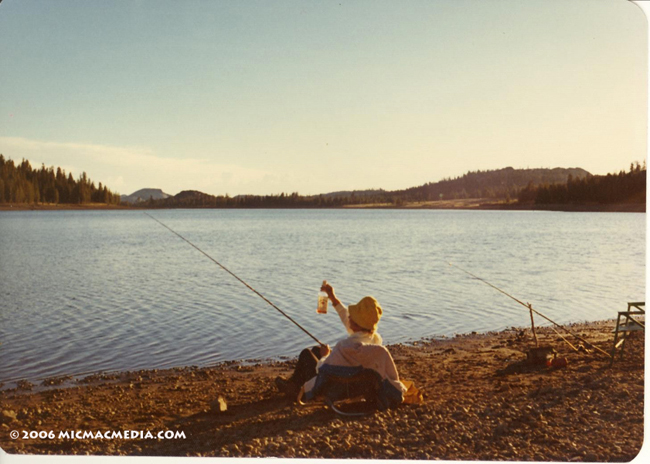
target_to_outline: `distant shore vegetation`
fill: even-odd
[[[0,155],[0,204],[33,205],[45,204],[64,205],[106,205],[147,208],[341,208],[345,207],[372,208],[427,208],[556,209],[579,210],[587,205],[589,210],[618,210],[645,211],[646,193],[646,164],[632,163],[629,170],[605,175],[593,175],[581,168],[559,168],[515,169],[511,167],[495,170],[471,171],[461,176],[402,190],[388,191],[382,189],[342,191],[316,195],[301,195],[297,192],[272,195],[212,195],[194,190],[185,190],[174,196],[164,194],[160,189],[143,189],[137,192],[147,194],[155,191],[160,198],[151,196],[147,199],[135,194],[121,197],[100,183],[96,186],[84,172],[77,180],[60,168],[42,166],[34,170],[25,159],[18,165]],[[137,201],[127,202],[122,200],[135,197]],[[611,208],[612,205],[623,205],[623,208]]]
[[[639,162],[631,164],[629,172],[621,171],[617,174],[608,174],[604,176],[591,176],[576,178],[570,175],[565,183],[535,185],[531,183],[518,193],[518,203],[523,204],[534,204],[538,205],[551,204],[573,204],[596,203],[601,204],[624,203],[646,203],[646,179],[647,173],[645,161],[642,166]]]
[[[639,210],[638,205],[645,207],[646,195],[646,166],[636,163],[631,164],[629,172],[621,171],[617,174],[593,175],[581,168],[529,169],[514,169],[510,167],[498,170],[469,172],[462,176],[399,191],[371,190],[335,192],[326,194],[303,196],[296,192],[273,195],[242,195],[231,197],[227,195],[215,196],[192,190],[188,190],[164,199],[150,199],[137,204],[151,208],[328,208],[351,207],[407,208],[411,207],[472,208],[476,207],[525,209],[554,205],[572,209],[568,206],[589,205],[596,210],[605,205],[620,204],[637,205],[633,210]]]
[[[70,204],[81,205],[94,203],[99,204],[116,205],[120,204],[120,195],[113,192],[100,182],[97,186],[87,176],[84,171],[76,180],[71,174],[66,174],[62,168],[47,167],[43,166],[39,169],[33,169],[29,162],[24,159],[18,166],[10,159],[6,159],[0,153],[0,203],[36,205],[37,204]]]

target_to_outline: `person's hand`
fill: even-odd
[[[325,283],[321,288],[321,291],[327,293],[330,298],[334,295],[334,291],[332,286],[326,282]]]
[[[334,293],[334,290],[332,286],[325,281],[320,290],[326,293],[327,293],[328,297],[332,303],[334,307],[341,304],[341,303],[337,298]]]
[[[331,351],[329,345],[321,345],[320,347],[320,351],[321,357],[327,356]]]

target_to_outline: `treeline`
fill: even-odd
[[[0,203],[31,204],[43,203],[56,204],[84,204],[89,203],[120,204],[120,195],[111,191],[100,182],[97,187],[87,176],[85,172],[75,180],[71,174],[66,175],[64,169],[51,167],[47,168],[43,164],[40,169],[33,169],[28,161],[24,159],[18,166],[10,159],[6,159],[0,153]]]
[[[350,204],[347,198],[329,198],[322,195],[316,196],[302,196],[297,193],[287,194],[283,193],[276,195],[242,195],[234,197],[226,196],[215,196],[196,191],[183,191],[175,196],[164,199],[151,199],[143,203],[148,207],[155,208],[317,208],[338,207]]]
[[[601,204],[624,203],[646,203],[646,167],[644,162],[642,167],[638,162],[631,164],[629,172],[621,171],[617,174],[608,174],[604,176],[597,175],[584,178],[577,178],[569,177],[566,183],[543,184],[535,186],[530,184],[518,194],[518,203],[525,204],[547,205],[554,204],[581,204],[596,203]]]

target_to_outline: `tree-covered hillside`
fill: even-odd
[[[621,171],[617,174],[608,174],[604,176],[592,176],[580,178],[570,177],[565,183],[544,184],[535,186],[531,184],[520,192],[518,198],[519,203],[524,204],[546,205],[561,204],[583,204],[596,203],[601,204],[624,203],[646,203],[646,172],[645,161],[642,167],[638,162],[631,165],[629,172]]]
[[[75,180],[71,174],[66,175],[64,169],[51,167],[47,168],[43,165],[40,169],[33,169],[28,161],[24,160],[17,165],[10,159],[6,159],[0,153],[0,203],[33,204],[41,203],[60,204],[82,204],[93,203],[120,204],[120,196],[110,190],[100,182],[97,187],[87,176],[85,172]]]
[[[528,169],[516,169],[508,167],[496,170],[468,172],[462,176],[451,179],[445,179],[441,181],[390,193],[404,201],[428,201],[444,199],[488,198],[495,199],[515,199],[522,189],[530,185],[565,183],[571,177],[575,179],[590,177],[590,173],[580,168]]]

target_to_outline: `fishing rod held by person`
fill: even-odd
[[[313,335],[292,318],[274,304],[251,286],[228,269],[193,243],[157,219],[146,212],[142,212],[151,218],[183,240],[200,252],[231,275],[240,282],[260,297],[271,306],[292,322],[321,346],[325,346],[327,345],[321,342]]]

